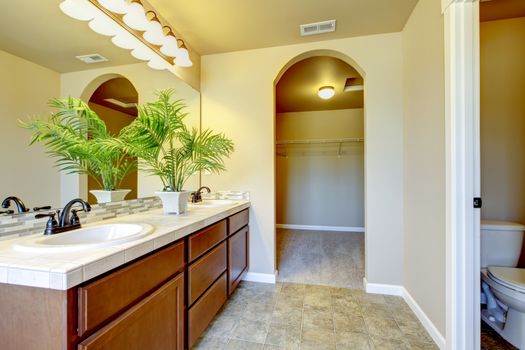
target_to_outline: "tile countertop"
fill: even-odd
[[[154,229],[153,233],[143,238],[110,247],[104,247],[92,248],[80,251],[59,253],[27,253],[15,251],[13,247],[16,243],[36,237],[34,235],[17,238],[0,242],[0,283],[20,285],[60,290],[67,290],[150,252],[186,236],[251,206],[248,200],[239,200],[233,205],[211,208],[196,208],[190,205],[187,212],[181,215],[165,215],[161,208],[137,214],[133,214],[82,226],[86,227],[112,223],[140,223],[152,225]]]

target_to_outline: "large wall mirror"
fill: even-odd
[[[47,155],[44,147],[39,144],[29,146],[31,132],[19,127],[18,121],[41,115],[48,115],[52,110],[47,104],[51,98],[70,96],[83,99],[105,121],[111,133],[115,133],[128,124],[137,116],[137,104],[153,101],[158,91],[165,89],[173,89],[175,98],[186,100],[188,116],[185,123],[197,129],[200,125],[200,94],[194,82],[192,86],[185,81],[198,81],[198,79],[180,79],[188,73],[153,70],[144,63],[132,57],[129,52],[113,45],[110,38],[101,36],[92,31],[85,22],[77,21],[66,16],[59,9],[60,0],[43,1],[6,1],[3,11],[8,15],[0,23],[0,159],[3,168],[0,178],[0,201],[9,196],[16,196],[23,200],[27,208],[47,206],[57,208],[74,198],[79,197],[94,203],[96,198],[89,196],[89,190],[97,188],[97,183],[84,175],[62,173],[55,167],[54,160]],[[161,181],[138,170],[129,174],[125,181],[126,187],[132,190],[125,199],[149,197],[162,188]],[[87,64],[77,58],[78,56],[99,54],[103,59],[96,63]],[[188,190],[199,188],[199,174],[194,174],[186,184]],[[8,209],[17,212],[17,208],[13,204]]]

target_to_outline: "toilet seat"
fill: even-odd
[[[506,267],[492,266],[488,266],[488,277],[500,284],[517,292],[525,294],[525,269],[519,268]]]

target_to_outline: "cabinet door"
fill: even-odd
[[[247,225],[228,239],[228,244],[229,248],[228,255],[229,287],[228,294],[230,296],[241,280],[243,275],[248,269],[248,263],[249,259],[248,255],[249,241],[249,230]]]
[[[114,350],[137,350],[148,349],[163,350],[184,349],[184,274],[181,273],[119,317],[79,344],[78,350],[97,350],[101,349]]]

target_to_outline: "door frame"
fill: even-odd
[[[480,76],[479,61],[480,57],[479,38],[479,0],[442,0],[442,11],[444,15],[445,39],[446,158],[446,299],[446,349],[480,349],[480,258],[479,254],[480,234],[480,209],[473,208],[473,197],[480,197]]]

